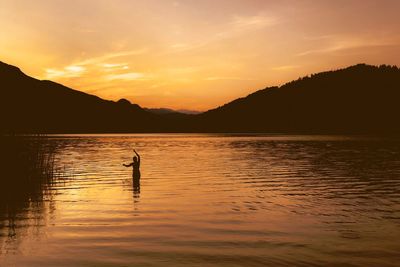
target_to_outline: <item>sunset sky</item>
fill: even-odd
[[[38,1],[0,0],[0,61],[20,67],[25,73],[40,79],[49,79],[79,90],[113,100],[125,98],[144,107],[167,107],[177,109],[206,110],[268,86],[278,85],[311,73],[343,67],[359,63],[400,65],[400,1],[396,0],[323,0],[305,1],[239,0],[136,0],[42,0]]]

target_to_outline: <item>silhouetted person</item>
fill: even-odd
[[[123,164],[123,166],[127,167],[131,167],[132,165],[132,175],[133,179],[140,179],[141,174],[140,173],[140,155],[134,149],[134,154],[135,152],[136,156],[133,156],[133,162],[129,164]]]

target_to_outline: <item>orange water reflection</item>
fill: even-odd
[[[56,169],[67,174],[53,182],[40,200],[27,199],[14,216],[2,210],[0,261],[9,266],[83,266],[139,265],[166,266],[250,266],[312,264],[322,265],[350,263],[356,266],[375,265],[390,266],[399,261],[400,211],[400,144],[399,140],[332,136],[248,136],[214,135],[155,135],[87,136],[52,136],[47,140],[56,144],[55,161]],[[140,184],[132,180],[130,170],[120,164],[130,161],[133,147],[142,155]],[[12,218],[13,234],[9,235],[11,227],[6,217]]]

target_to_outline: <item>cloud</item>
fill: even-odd
[[[67,66],[60,70],[58,69],[47,69],[45,70],[46,74],[45,75],[46,79],[63,78],[67,78],[80,77],[86,70],[86,68],[82,66],[72,65],[68,66]]]
[[[327,39],[328,43],[325,47],[307,50],[299,53],[298,52],[297,56],[306,56],[314,54],[323,54],[341,51],[345,50],[359,48],[357,49],[364,48],[374,47],[389,46],[396,45],[396,43],[392,41],[372,38],[355,38],[349,37],[327,36],[323,36],[323,39]]]
[[[129,81],[136,80],[149,80],[150,78],[149,76],[139,72],[129,72],[131,73],[113,74],[107,75],[106,74],[105,79],[110,81],[115,80],[125,80]]]
[[[183,52],[200,48],[204,47],[210,44],[220,42],[233,37],[239,36],[245,33],[251,32],[274,26],[280,22],[276,17],[266,15],[262,15],[244,16],[234,16],[229,18],[228,22],[222,25],[221,29],[218,31],[210,34],[206,37],[203,36],[201,40],[199,40],[189,43],[177,43],[170,45],[170,49],[174,50],[169,52],[172,53]]]
[[[232,21],[231,24],[236,28],[242,29],[245,28],[261,28],[269,26],[272,26],[278,23],[278,20],[274,17],[263,15],[257,15],[253,16],[234,16]]]
[[[67,66],[60,68],[49,68],[45,69],[45,79],[72,78],[77,77],[81,77],[84,73],[88,72],[98,71],[99,67],[104,71],[111,72],[130,69],[128,63],[107,63],[106,61],[122,57],[135,55],[139,55],[147,52],[147,48],[142,49],[125,51],[116,52],[112,53],[107,53],[97,57],[88,58],[84,60],[79,61]],[[116,75],[107,75],[108,80],[120,79],[131,80],[137,79],[135,75],[114,74]]]
[[[77,66],[71,65],[73,66],[69,66],[65,67],[65,69],[67,72],[76,73],[80,73],[86,70],[85,69],[85,68],[81,66]]]
[[[226,29],[217,33],[217,39],[221,39],[233,37],[250,31],[254,31],[262,29],[268,27],[276,25],[278,23],[278,19],[274,17],[265,15],[254,15],[252,16],[236,16],[232,17],[230,22],[226,25]]]
[[[103,64],[99,64],[99,65],[103,70],[108,72],[112,71],[121,70],[125,70],[129,69],[129,64],[127,63],[101,63]]]
[[[109,53],[105,54],[101,56],[89,58],[76,63],[73,65],[80,65],[82,66],[96,64],[102,63],[111,59],[113,59],[126,56],[139,55],[146,53],[148,50],[147,48],[143,48],[141,49],[134,50]]]
[[[286,65],[282,66],[272,67],[271,70],[280,71],[292,70],[293,69],[299,68],[299,66],[295,65]]]

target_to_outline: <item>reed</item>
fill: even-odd
[[[54,182],[55,177],[54,164],[56,146],[46,137],[39,135],[29,136],[3,135],[0,138],[1,151],[0,149],[1,165],[2,174],[0,178],[0,224],[5,224],[7,227],[2,230],[8,229],[8,236],[12,236],[16,235],[15,226],[15,218],[26,213],[33,204],[37,207],[43,206],[47,196],[51,196],[51,187]]]

